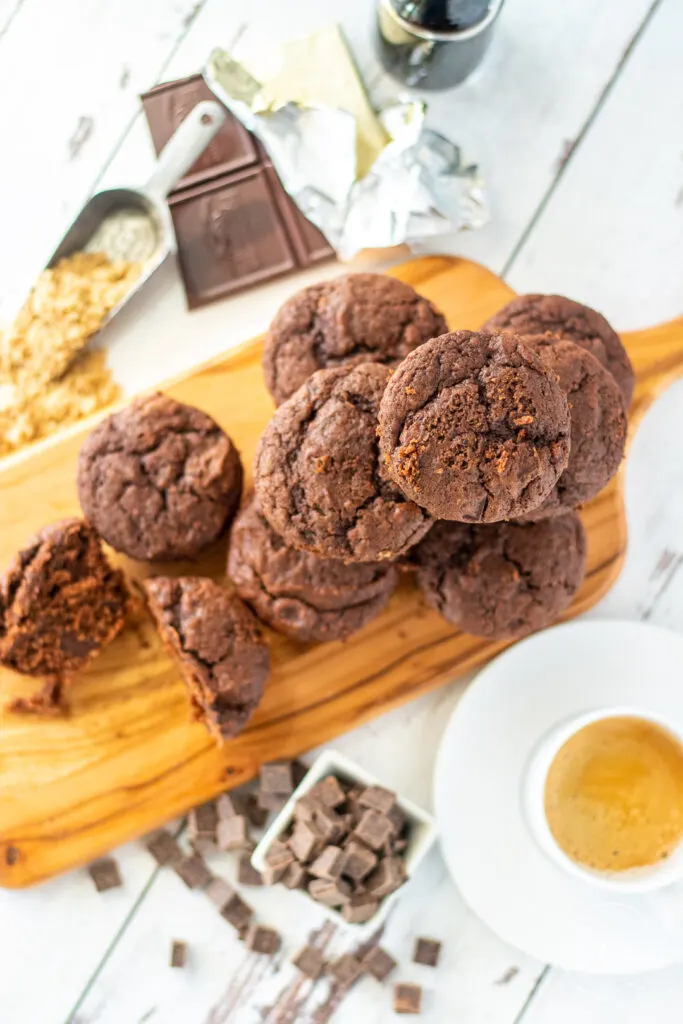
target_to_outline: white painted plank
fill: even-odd
[[[266,1007],[272,1006],[285,991],[293,973],[287,962],[311,931],[325,920],[318,911],[284,889],[243,891],[263,921],[281,929],[284,939],[282,954],[276,958],[277,971],[247,954],[202,894],[188,892],[170,872],[163,872],[75,1015],[79,1024],[110,1024],[141,1019],[148,1011],[165,1024],[204,1024],[230,988],[255,964],[260,978],[242,994],[238,1008],[221,1019],[221,1024],[258,1024]],[[463,1024],[509,1024],[524,1003],[542,965],[506,946],[466,910],[436,850],[412,881],[390,917],[382,942],[401,963],[395,977],[425,985],[425,1008],[421,1019],[430,1024],[458,1019]],[[402,793],[428,807],[431,803],[431,781],[438,738],[462,687],[454,685],[419,700],[339,740],[336,746]],[[365,978],[333,1018],[343,1024],[362,1019],[363,1024],[386,1024],[393,1019],[390,987]],[[435,972],[410,963],[415,936],[427,935],[444,940],[443,961]],[[172,937],[186,939],[191,945],[191,964],[188,972],[171,972],[165,963]],[[297,1024],[313,1024],[313,1011],[325,999],[326,983],[319,983],[296,1014]],[[232,879],[233,861],[227,854],[210,859],[215,872]],[[336,935],[329,948],[332,955],[349,948],[350,941],[343,932]],[[519,969],[507,984],[498,983],[510,968]]]
[[[683,260],[683,145],[680,138],[683,119],[683,77],[680,73],[681,39],[683,35],[683,5],[677,0],[664,0],[635,49],[621,78],[567,170],[539,223],[508,276],[518,290],[560,291],[600,307],[621,328],[647,326],[683,313],[683,299],[679,269]]]
[[[176,42],[193,16],[196,0],[120,0],[116,3],[62,0],[58,3],[25,0],[0,41],[0,134],[3,158],[0,173],[0,220],[4,240],[0,292],[0,318],[7,319],[18,297],[28,288],[84,200],[138,110],[138,93],[155,83]],[[11,14],[12,6],[6,5],[3,11]]]
[[[679,1019],[680,1007],[683,1000],[683,967],[675,967],[663,971],[611,980],[557,971],[551,972],[540,988],[523,1019],[525,1024],[625,1024],[672,1024]]]

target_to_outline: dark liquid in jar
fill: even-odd
[[[488,0],[400,0],[394,4],[396,12],[407,21],[417,26],[438,32],[450,32],[463,31],[477,25],[487,15],[490,5]]]

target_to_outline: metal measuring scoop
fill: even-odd
[[[197,104],[179,126],[160,154],[154,172],[145,185],[139,188],[113,188],[96,193],[89,199],[68,230],[47,264],[50,269],[61,259],[79,251],[102,252],[112,260],[129,260],[143,263],[143,270],[118,305],[112,308],[102,325],[108,324],[121,309],[145,284],[175,248],[175,240],[171,221],[165,200],[172,187],[183,177],[209,144],[225,120],[227,113],[222,104],[207,100]]]

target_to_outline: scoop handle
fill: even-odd
[[[155,169],[145,187],[146,191],[163,200],[174,186],[185,174],[203,152],[221,127],[227,115],[225,108],[214,100],[206,100],[198,103],[182,121],[159,155]]]

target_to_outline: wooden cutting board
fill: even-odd
[[[185,689],[144,611],[72,687],[70,716],[61,718],[23,717],[3,710],[12,698],[33,692],[36,683],[0,670],[0,885],[23,887],[90,860],[122,842],[145,833],[200,802],[255,775],[262,761],[297,755],[481,664],[504,647],[456,632],[425,606],[411,580],[404,581],[385,613],[348,642],[304,647],[271,633],[273,672],[262,704],[245,734],[218,750],[201,725],[190,721]],[[77,454],[91,421],[6,460],[0,467],[0,567],[5,565],[30,534],[48,522],[79,513],[74,480]],[[248,475],[259,434],[273,411],[260,371],[261,343],[257,339],[169,384],[163,390],[210,413],[231,435],[241,452]],[[476,328],[514,294],[491,272],[470,262],[447,258],[425,258],[404,264],[394,272],[444,309],[451,328]],[[626,540],[621,478],[616,480],[582,512],[589,537],[587,578],[566,618],[588,609],[611,588],[623,562]],[[668,324],[624,336],[638,376],[631,424],[635,424],[657,393],[683,369],[683,318]],[[224,572],[225,545],[200,562],[170,567],[173,572],[209,573],[219,580]],[[141,578],[146,569],[123,559],[129,572]]]

